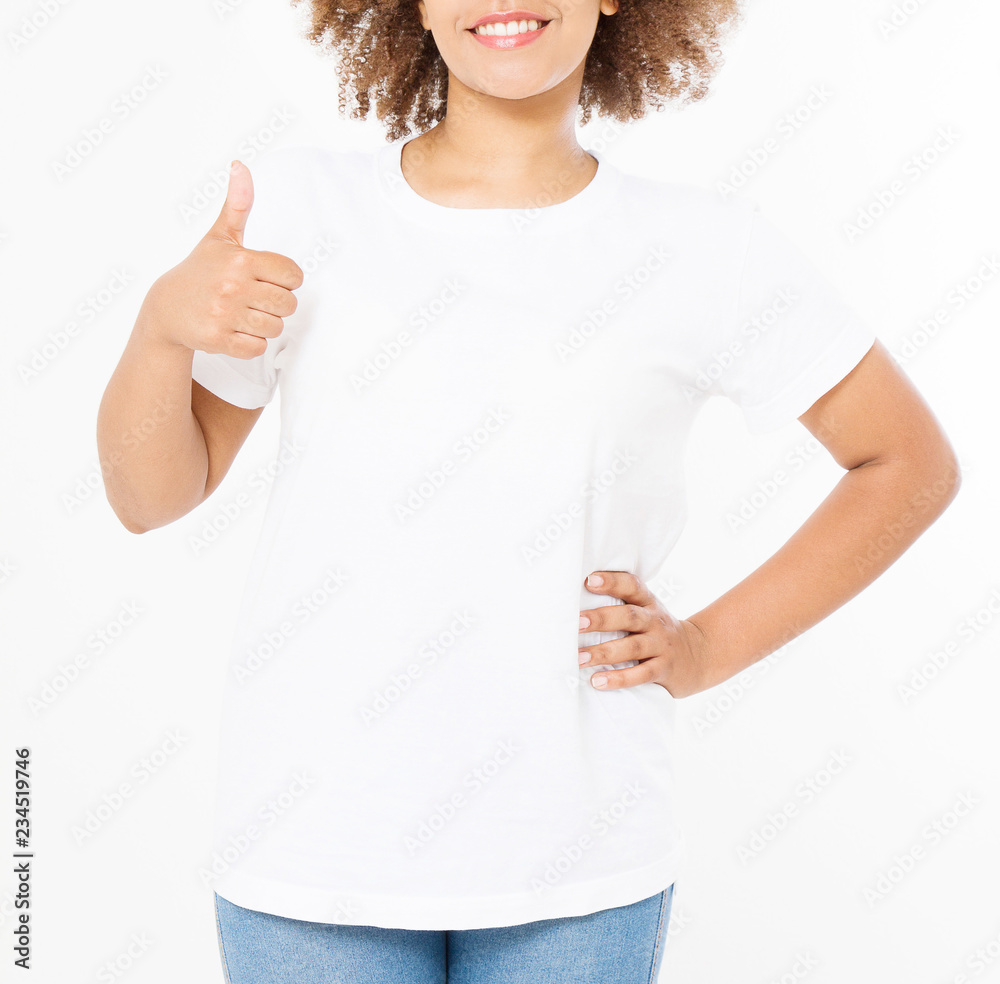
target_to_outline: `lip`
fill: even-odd
[[[474,29],[484,24],[490,23],[526,20],[535,20],[541,22],[548,20],[535,12],[523,10],[510,11],[487,14],[474,23],[469,29],[474,31]]]

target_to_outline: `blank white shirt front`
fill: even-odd
[[[583,914],[648,898],[676,880],[685,852],[673,791],[674,698],[657,683],[603,692],[588,684],[597,667],[578,668],[577,649],[623,635],[577,631],[580,610],[618,602],[582,586],[592,570],[629,570],[647,581],[656,575],[685,526],[683,456],[692,421],[708,395],[725,395],[740,405],[754,434],[791,422],[857,364],[876,338],[803,255],[744,198],[723,203],[707,190],[629,175],[592,150],[600,164],[590,184],[569,200],[531,210],[447,208],[420,197],[402,178],[399,139],[370,152],[287,146],[250,163],[256,193],[243,244],[291,256],[306,272],[296,311],[263,356],[249,361],[195,352],[192,378],[238,407],[262,407],[280,390],[282,471],[275,477],[235,631],[224,707],[211,886],[238,905],[307,920],[414,929],[467,929]]]

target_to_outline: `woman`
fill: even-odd
[[[166,525],[205,501],[219,484],[263,409],[281,388],[281,445],[258,479],[271,492],[234,636],[223,716],[215,849],[202,877],[214,889],[222,966],[231,982],[655,981],[684,847],[672,796],[673,702],[723,682],[824,618],[883,572],[952,500],[960,484],[954,453],[931,412],[881,344],[804,257],[746,200],[723,202],[699,188],[635,177],[575,141],[577,111],[637,119],[661,98],[700,97],[736,3],[573,0],[526,10],[466,0],[374,4],[313,3],[313,40],[331,39],[364,116],[372,89],[391,141],[372,153],[291,146],[269,152],[249,170],[235,161],[223,212],[192,254],[153,284],[100,406],[101,460],[119,456],[105,483],[115,513],[134,533]],[[684,528],[683,452],[693,419],[709,394],[734,399],[755,434],[799,419],[847,471],[831,495],[770,560],[704,610],[678,620],[646,588]],[[165,403],[173,413],[139,444],[116,447],[115,437]]]

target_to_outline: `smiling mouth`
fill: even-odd
[[[545,27],[550,21],[527,20],[519,22],[513,21],[505,23],[501,22],[495,22],[475,28],[468,29],[470,33],[490,37],[515,37],[521,34],[532,33]],[[508,24],[517,30],[508,31]],[[525,24],[525,30],[520,29],[521,23]]]

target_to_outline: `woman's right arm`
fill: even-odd
[[[297,303],[292,290],[302,285],[303,273],[293,260],[280,254],[243,248],[243,231],[253,200],[253,187],[248,169],[241,164],[231,177],[227,198],[218,219],[188,257],[157,280],[147,293],[127,344],[102,397],[97,420],[97,442],[108,502],[126,529],[137,534],[165,525],[192,511],[218,486],[263,409],[235,407],[191,379],[194,350],[248,359],[264,354],[268,338],[281,334],[283,319],[293,313]]]

